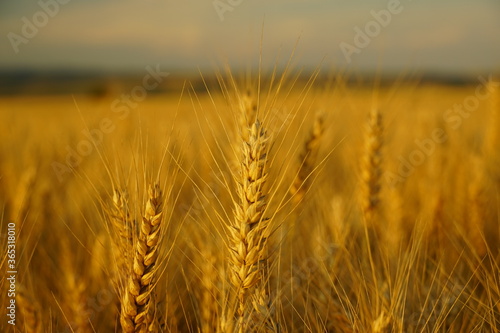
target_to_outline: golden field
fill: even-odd
[[[15,300],[15,327],[4,314],[0,324],[1,332],[455,332],[500,332],[500,153],[500,90],[495,83],[478,80],[468,85],[452,86],[414,82],[396,82],[382,86],[348,84],[338,78],[327,82],[296,82],[291,78],[244,83],[227,78],[201,92],[187,85],[176,93],[148,95],[144,100],[123,101],[120,94],[0,97],[0,186],[2,275],[9,276],[9,259],[14,260],[16,271],[15,296],[8,296],[9,281],[3,277],[0,283],[2,309]],[[15,224],[15,255],[10,258],[8,228]]]

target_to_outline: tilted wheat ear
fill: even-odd
[[[121,302],[121,313],[120,320],[123,331],[127,333],[134,332],[156,332],[158,328],[155,321],[155,316],[154,283],[154,279],[156,275],[156,264],[159,251],[159,243],[162,225],[162,192],[158,184],[149,187],[149,196],[140,228],[139,235],[135,245],[135,249],[132,268]]]

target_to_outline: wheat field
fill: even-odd
[[[117,95],[5,96],[0,98],[0,185],[2,276],[9,270],[8,229],[15,224],[15,296],[8,294],[10,281],[2,277],[0,284],[2,309],[15,300],[15,327],[4,314],[0,323],[1,332],[439,332],[500,332],[500,154],[500,90],[494,82],[477,81],[462,85],[449,85],[407,80],[380,84],[356,84],[336,76],[329,81],[299,80],[291,74],[242,80],[227,75],[199,90],[187,82],[182,89],[166,94],[152,94],[138,103],[116,103]]]

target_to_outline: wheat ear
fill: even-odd
[[[117,254],[116,259],[116,263],[118,267],[118,272],[127,272],[132,259],[132,255],[131,251],[133,242],[133,228],[130,219],[127,196],[126,191],[120,191],[114,188],[113,193],[113,206],[108,211],[108,216],[111,222],[111,224],[114,230],[113,245]]]
[[[243,143],[240,178],[237,185],[238,202],[235,202],[234,220],[230,227],[230,247],[229,256],[231,272],[231,281],[237,292],[237,326],[239,332],[245,332],[249,324],[247,320],[251,311],[249,301],[251,294],[260,281],[267,281],[265,274],[267,263],[267,244],[269,220],[263,216],[267,204],[264,187],[267,177],[266,169],[268,136],[258,120],[250,128],[249,140]]]
[[[149,187],[149,198],[146,204],[145,212],[140,226],[139,235],[135,245],[134,259],[132,268],[122,299],[120,320],[123,331],[127,333],[134,332],[153,332],[157,329],[154,315],[155,305],[153,289],[154,285],[153,281],[155,277],[156,272],[155,268],[159,250],[159,242],[161,233],[162,219],[162,192],[158,184]]]
[[[318,114],[315,119],[315,121],[307,139],[304,143],[303,151],[301,153],[299,157],[300,166],[290,191],[294,203],[296,204],[300,202],[309,188],[310,184],[309,178],[315,167],[315,164],[324,129],[323,114]]]
[[[374,219],[379,205],[381,184],[382,168],[382,152],[383,142],[382,135],[383,131],[382,120],[382,116],[378,109],[373,108],[370,113],[366,128],[365,147],[361,170],[362,188],[362,197],[361,202],[363,214],[368,227],[374,227]]]

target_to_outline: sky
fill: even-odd
[[[167,70],[196,71],[200,69],[221,68],[228,63],[233,69],[258,65],[260,49],[264,66],[285,65],[293,53],[292,63],[295,67],[314,68],[319,65],[356,71],[361,70],[413,70],[434,73],[469,74],[500,71],[500,0],[366,0],[274,0],[185,0],[181,1],[159,0],[55,0],[7,1],[0,1],[0,68],[7,69],[21,68],[49,70],[60,69],[127,71],[139,71],[150,65],[159,65]]]

